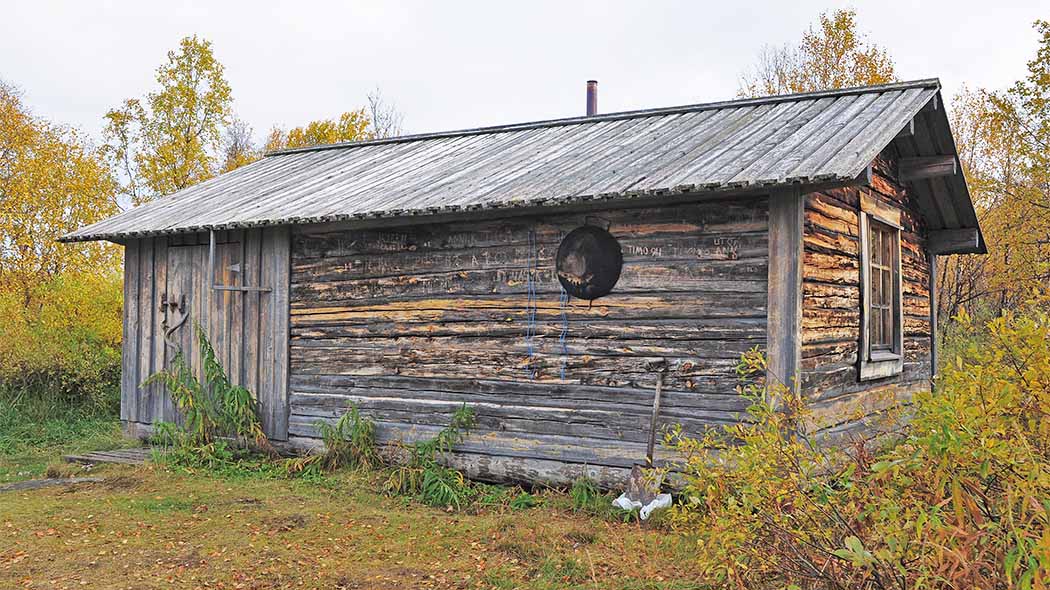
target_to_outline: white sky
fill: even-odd
[[[585,79],[598,78],[600,112],[674,105],[733,98],[741,72],[753,64],[763,44],[795,43],[823,9],[854,6],[862,30],[892,53],[902,79],[941,77],[948,98],[964,83],[974,87],[1002,88],[1022,76],[1036,49],[1035,18],[1050,19],[1050,1],[822,2],[815,1],[655,2],[496,1],[468,2],[200,2],[50,2],[39,0],[6,0],[0,25],[0,78],[20,87],[35,113],[98,135],[105,111],[154,88],[154,72],[182,37],[196,33],[210,40],[233,88],[236,114],[251,124],[258,139],[274,125],[293,126],[362,106],[368,91],[376,86],[404,112],[407,132],[435,131],[583,114]]]

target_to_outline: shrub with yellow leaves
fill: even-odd
[[[914,397],[901,437],[833,446],[798,428],[807,422],[805,404],[785,386],[751,381],[741,392],[753,398],[749,420],[698,440],[672,431],[667,442],[687,455],[685,497],[672,516],[673,525],[696,538],[697,557],[709,581],[734,588],[1046,588],[1050,570],[1050,312],[1045,298],[979,326],[965,314],[956,319],[970,338],[954,341],[934,391]],[[760,354],[752,352],[741,362],[741,373],[751,376],[766,371]]]
[[[23,305],[20,292],[0,291],[0,363],[0,390],[8,396],[31,395],[66,403],[84,402],[97,406],[114,407],[119,396],[122,290],[119,269],[111,269],[96,273],[69,273],[58,276],[32,290],[34,304],[28,307]]]

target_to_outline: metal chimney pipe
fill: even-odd
[[[597,80],[587,80],[586,105],[586,116],[592,116],[597,114]]]

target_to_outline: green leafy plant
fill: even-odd
[[[476,483],[475,486],[477,491],[475,501],[475,505],[479,507],[499,507],[509,505],[510,501],[515,497],[515,493],[521,491],[520,488],[492,484]]]
[[[612,504],[613,495],[601,489],[595,481],[586,477],[580,477],[574,481],[568,491],[568,498],[573,512],[587,514],[605,519],[614,522],[625,522],[640,521],[640,509],[624,510],[616,507]]]
[[[539,498],[530,493],[521,490],[508,504],[511,509],[516,510],[527,510],[539,506],[541,502]]]
[[[153,423],[152,431],[149,438],[149,443],[153,446],[168,449],[180,446],[184,443],[186,436],[182,428],[176,423],[164,421],[158,421]]]
[[[593,480],[589,478],[581,477],[574,481],[569,491],[569,495],[572,502],[573,510],[579,512],[589,512],[594,513],[600,511],[608,504],[607,497]]]
[[[453,414],[450,424],[445,427],[433,438],[419,441],[407,447],[407,461],[391,470],[384,487],[390,493],[412,496],[431,506],[461,508],[478,495],[478,488],[457,471],[439,463],[439,455],[451,452],[454,445],[463,439],[476,420],[475,411],[464,404]]]
[[[458,510],[475,497],[476,491],[469,481],[459,471],[435,463],[422,468],[420,475],[420,487],[418,495],[423,502],[429,505],[439,507],[451,507]]]
[[[286,462],[285,467],[288,474],[300,474],[316,468],[324,472],[330,472],[345,467],[357,469],[374,469],[380,466],[382,462],[377,449],[375,434],[375,422],[362,416],[356,406],[352,405],[349,411],[339,418],[334,425],[321,420],[315,423],[325,445],[325,451],[321,454],[291,459]]]
[[[183,422],[179,427],[161,426],[161,434],[170,446],[185,449],[196,449],[202,452],[218,448],[214,444],[218,438],[229,437],[241,446],[254,448],[275,456],[275,452],[262,429],[256,399],[245,387],[231,384],[206,334],[199,324],[194,324],[205,381],[200,381],[186,362],[182,350],[177,353],[170,367],[150,376],[143,384],[162,383],[182,415]]]

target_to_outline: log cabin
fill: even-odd
[[[170,398],[159,384],[142,384],[182,350],[196,371],[201,366],[191,326],[202,325],[232,380],[255,393],[267,436],[292,448],[317,448],[319,421],[334,421],[353,405],[375,421],[381,443],[409,442],[431,436],[465,403],[477,411],[477,425],[448,460],[474,478],[563,484],[583,475],[614,486],[647,457],[653,430],[674,423],[695,434],[741,420],[747,403],[739,394],[735,367],[742,353],[758,346],[768,357],[768,375],[796,387],[813,408],[812,428],[832,441],[863,434],[877,415],[930,387],[936,362],[934,270],[938,256],[986,250],[935,79],[885,85],[597,115],[589,94],[587,116],[286,150],[71,233],[63,241],[107,240],[124,245],[125,290],[121,419],[129,435],[142,436],[154,422],[178,419]]]

